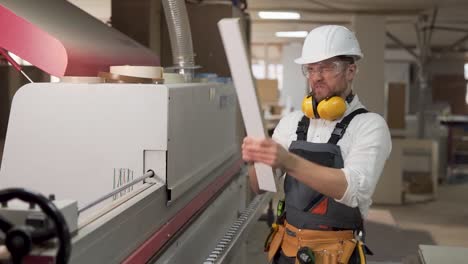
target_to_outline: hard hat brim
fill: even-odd
[[[332,56],[327,56],[310,58],[306,58],[300,57],[294,60],[295,63],[298,64],[302,65],[307,64],[316,63],[322,61],[338,56],[349,56],[354,57],[356,61],[362,59],[364,55],[360,54],[337,54]]]

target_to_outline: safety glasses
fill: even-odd
[[[343,61],[333,61],[329,62],[323,62],[311,64],[308,64],[302,65],[302,69],[303,75],[307,78],[315,76],[320,73],[323,76],[328,76],[333,77],[337,75],[342,72],[345,67],[345,66],[350,63]]]

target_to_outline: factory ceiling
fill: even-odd
[[[251,40],[253,44],[303,42],[302,38],[285,38],[276,37],[275,33],[279,31],[307,31],[322,24],[340,24],[352,28],[353,17],[358,15],[381,16],[385,17],[386,45],[388,49],[400,48],[404,46],[417,52],[418,47],[429,46],[431,54],[456,54],[463,55],[468,49],[468,0],[286,0],[249,0],[247,9],[252,21],[252,36]],[[300,13],[300,18],[296,20],[262,19],[258,16],[260,11],[288,11]]]

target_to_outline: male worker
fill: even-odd
[[[308,80],[310,93],[303,101],[303,112],[297,111],[285,116],[278,124],[271,139],[259,139],[247,137],[243,141],[242,150],[243,160],[250,162],[260,162],[282,170],[286,174],[284,183],[285,199],[285,215],[274,229],[272,241],[267,246],[269,260],[275,263],[307,263],[315,258],[315,263],[365,263],[364,253],[367,249],[359,239],[363,229],[363,219],[367,214],[375,187],[391,150],[391,140],[388,127],[384,119],[378,114],[368,112],[352,90],[352,83],[357,71],[356,61],[363,57],[357,40],[352,32],[343,26],[328,25],[315,28],[307,36],[304,43],[301,57],[294,61],[302,66],[303,74]],[[253,166],[249,166],[249,172],[252,188],[258,193],[258,184]]]

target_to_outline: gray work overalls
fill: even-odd
[[[363,222],[361,214],[358,207],[352,208],[337,202],[333,199],[322,194],[302,183],[290,175],[286,175],[284,186],[285,196],[285,205],[286,219],[288,223],[300,229],[327,230],[362,230],[363,226]],[[348,125],[355,115],[369,112],[364,109],[357,109],[345,117],[341,122],[337,123],[328,143],[318,143],[306,142],[310,119],[304,116],[298,124],[297,133],[297,140],[292,142],[289,148],[289,151],[303,158],[326,167],[337,168],[344,168],[344,163],[340,148],[337,144],[344,134]],[[282,256],[280,261],[275,263],[294,263],[294,258],[289,258]],[[356,263],[351,260],[350,263]]]

